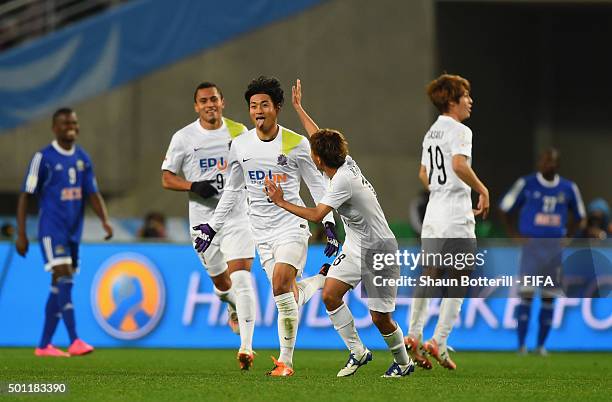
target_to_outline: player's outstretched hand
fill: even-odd
[[[106,222],[102,222],[102,224],[103,228],[106,233],[106,235],[104,238],[104,240],[110,240],[113,236],[114,233],[112,225],[109,222],[105,221]]]
[[[487,194],[480,194],[477,206],[477,209],[474,210],[474,216],[477,216],[482,215],[482,218],[485,219],[488,217],[490,205],[489,204],[489,195]]]
[[[196,238],[194,247],[198,252],[202,253],[206,251],[210,245],[215,235],[216,235],[216,231],[212,229],[212,227],[206,223],[204,224],[197,225],[193,227],[193,230],[200,231],[201,235]]]
[[[327,257],[336,256],[338,255],[339,247],[339,243],[337,235],[335,229],[335,224],[330,222],[324,222],[324,228],[325,234],[327,238],[327,243],[325,248],[324,253]]]
[[[300,79],[296,79],[296,83],[292,88],[292,103],[295,109],[298,110],[302,108],[301,103],[302,94],[301,91],[301,83]]]
[[[26,236],[24,235],[20,235],[17,237],[16,244],[16,248],[17,252],[20,256],[25,257],[28,251],[29,246],[29,242]]]
[[[218,190],[211,184],[211,181],[200,181],[198,182],[194,182],[191,184],[190,191],[195,193],[205,199],[209,198],[218,194]]]
[[[271,202],[277,205],[284,200],[284,193],[281,187],[272,181],[267,177],[266,177],[263,190],[267,195]]]

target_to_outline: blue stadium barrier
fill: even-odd
[[[0,54],[0,131],[13,127],[46,114],[58,107],[72,104],[96,95],[196,53],[219,45],[232,38],[295,14],[321,2],[323,0],[296,0],[288,1],[266,0],[237,0],[226,2],[148,0],[140,0],[126,4]]]
[[[213,294],[212,284],[189,245],[155,244],[84,244],[81,248],[81,270],[75,278],[74,299],[79,336],[98,347],[238,348],[239,340],[226,325],[227,316],[224,307]],[[0,268],[4,270],[0,277],[5,276],[0,292],[0,346],[34,346],[38,342],[42,326],[43,313],[50,282],[50,275],[44,272],[39,244],[31,244],[27,259],[15,255],[9,266],[5,264],[12,244],[0,242]],[[552,350],[612,350],[612,299],[559,299],[556,304],[554,327],[547,346]],[[466,299],[460,317],[460,323],[451,336],[449,343],[457,350],[513,350],[516,344],[513,313],[516,299],[499,298],[495,299]],[[343,349],[344,345],[332,327],[318,293],[301,312],[297,347],[308,349]],[[254,348],[277,348],[276,310],[266,277],[256,259],[253,269],[258,303]],[[351,293],[348,300],[362,338],[370,348],[384,349],[385,345],[369,317],[364,300]],[[326,259],[321,246],[310,246],[305,276],[315,274]],[[507,264],[517,264],[518,249],[494,247],[488,249],[489,257],[496,256]],[[405,331],[409,321],[409,300],[399,300],[395,318]],[[61,323],[53,343],[66,346],[69,340]],[[537,314],[533,314],[528,345],[534,345],[537,328]],[[425,330],[425,336],[431,336],[435,320],[430,320]]]

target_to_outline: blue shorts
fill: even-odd
[[[79,248],[79,243],[72,241],[66,236],[59,235],[41,235],[39,239],[43,258],[45,263],[45,270],[50,271],[55,266],[67,264],[72,266],[74,271],[78,270],[79,260],[78,256]]]

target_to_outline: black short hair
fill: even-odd
[[[201,82],[196,88],[194,92],[194,102],[197,102],[197,94],[200,89],[212,88],[216,88],[220,95],[221,99],[223,99],[223,94],[220,88],[215,84],[211,82]]]
[[[282,107],[284,100],[284,93],[281,87],[279,80],[274,77],[270,77],[260,76],[250,82],[245,93],[245,99],[248,105],[252,96],[258,94],[265,94],[269,95],[273,103],[277,107]]]
[[[64,107],[57,109],[53,114],[52,119],[52,123],[54,124],[57,118],[61,115],[69,115],[75,112],[74,111],[74,110],[68,107]]]

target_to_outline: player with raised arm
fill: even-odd
[[[502,199],[500,205],[502,219],[507,231],[512,237],[523,238],[520,265],[520,275],[549,275],[555,278],[555,284],[561,281],[562,251],[562,238],[576,234],[578,228],[586,227],[586,213],[580,192],[576,184],[558,175],[559,153],[556,149],[550,148],[541,153],[538,163],[538,172],[518,179]],[[548,355],[544,345],[552,324],[554,307],[554,298],[560,295],[556,287],[541,288],[542,302],[540,308],[536,353],[543,356]],[[528,354],[525,343],[530,318],[532,301],[537,288],[523,285],[519,289],[520,302],[516,311],[519,354]],[[568,211],[572,212],[574,218],[573,225],[569,226]],[[512,218],[517,210],[519,218],[517,226]]]
[[[323,196],[324,190],[323,178],[316,168],[310,156],[310,147],[306,138],[279,125],[277,119],[284,100],[283,91],[278,80],[261,76],[250,83],[245,93],[250,115],[255,127],[247,133],[238,137],[233,141],[229,156],[229,180],[212,219],[198,227],[202,234],[196,240],[196,249],[201,252],[207,249],[219,231],[226,224],[228,215],[246,185],[248,198],[250,223],[262,265],[271,284],[278,313],[278,333],[280,345],[280,355],[277,361],[273,356],[274,368],[267,374],[273,376],[290,376],[294,373],[292,360],[298,325],[298,308],[311,298],[314,293],[323,286],[327,264],[322,268],[320,274],[296,282],[296,278],[301,276],[307,257],[309,232],[307,222],[277,207],[262,191],[265,177],[278,183],[283,183],[289,199],[300,205],[304,205],[299,195],[301,179],[305,181],[316,203]],[[333,217],[331,213],[325,217],[325,230],[328,240],[325,252],[327,256],[337,254],[339,246],[334,227]]]
[[[346,231],[346,239],[341,253],[335,260],[329,270],[322,293],[327,312],[336,330],[343,340],[350,352],[349,359],[336,376],[343,377],[355,374],[357,370],[372,359],[372,354],[362,342],[356,330],[353,317],[349,308],[343,300],[344,295],[359,284],[367,268],[362,267],[363,261],[362,257],[375,244],[385,244],[382,248],[391,253],[397,252],[397,242],[389,227],[373,187],[364,176],[355,162],[348,154],[348,145],[343,135],[339,131],[328,129],[320,129],[304,110],[301,104],[301,84],[298,79],[293,89],[293,104],[303,125],[310,136],[312,157],[316,165],[326,176],[329,180],[327,191],[315,208],[307,208],[284,199],[282,184],[266,179],[266,187],[269,198],[277,205],[293,214],[313,222],[319,222],[334,209],[341,215]],[[369,294],[367,302],[372,319],[392,353],[394,361],[382,377],[399,377],[409,375],[414,369],[414,364],[410,359],[404,346],[402,329],[392,318],[392,313],[395,309],[395,299],[398,288],[394,287],[378,295]]]
[[[197,239],[196,225],[211,219],[228,179],[228,155],[232,141],[247,131],[245,126],[222,116],[225,103],[221,90],[213,83],[203,82],[196,87],[194,95],[194,110],[198,115],[198,119],[176,132],[173,136],[162,165],[162,185],[165,189],[189,192],[189,217],[192,241]],[[248,227],[246,196],[245,191],[239,191],[233,207],[228,212],[227,223],[215,238],[208,250],[197,254],[213,282],[215,294],[223,301],[227,302],[230,326],[234,332],[240,334],[241,344],[237,356],[241,369],[248,370],[253,364],[253,355],[252,343],[255,321],[255,296],[250,273],[254,254],[254,242]]]
[[[68,108],[60,108],[52,116],[52,129],[56,139],[50,144],[35,154],[30,163],[18,201],[17,214],[18,236],[16,244],[17,252],[22,256],[26,256],[29,246],[26,230],[26,212],[30,196],[37,196],[39,203],[39,217],[38,236],[46,271],[50,271],[52,275],[51,287],[45,309],[45,318],[41,340],[35,351],[36,356],[62,357],[84,355],[92,352],[94,348],[83,341],[77,335],[74,309],[72,298],[73,275],[79,268],[79,245],[82,233],[85,204],[84,200],[88,199],[101,222],[106,235],[106,241],[112,237],[113,229],[109,222],[104,200],[98,190],[92,163],[88,154],[75,143],[79,133],[79,126],[76,113]],[[61,317],[64,321],[71,343],[66,353],[52,345],[51,340]]]
[[[441,114],[425,135],[424,139],[419,177],[425,187],[430,193],[421,235],[424,252],[430,252],[425,244],[429,241],[439,245],[448,240],[466,240],[470,245],[470,251],[475,252],[475,216],[481,215],[485,220],[489,211],[489,192],[471,167],[472,153],[472,130],[461,123],[470,117],[473,101],[470,95],[471,84],[461,76],[444,74],[427,85],[427,93],[431,101]],[[430,369],[431,364],[423,352],[426,351],[447,369],[456,369],[456,364],[451,360],[447,350],[447,339],[458,316],[463,302],[463,297],[444,297],[441,303],[439,318],[432,338],[421,345],[423,329],[428,313],[430,299],[426,297],[414,297],[412,301],[409,334],[405,339],[406,346],[419,366]],[[472,210],[471,189],[479,194],[477,209]],[[425,267],[426,270],[438,270],[443,267]]]

